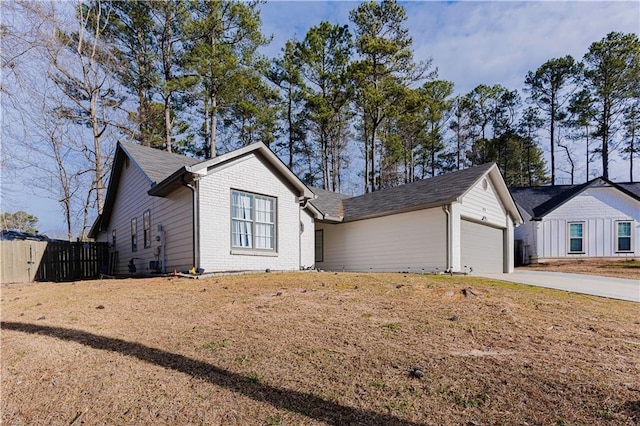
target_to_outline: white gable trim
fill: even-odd
[[[302,199],[310,199],[314,198],[313,192],[262,142],[258,142],[244,147],[226,154],[221,155],[214,158],[192,166],[184,168],[187,172],[201,176],[207,175],[210,170],[219,167],[225,163],[247,155],[253,152],[262,154],[276,169],[279,172],[297,189],[300,191],[300,195]]]
[[[462,195],[457,201],[459,202],[463,200],[466,195],[473,190],[475,186],[485,178],[489,178],[497,194],[502,205],[513,221],[514,226],[518,226],[524,223],[523,219],[509,190],[496,164],[494,163],[491,168],[475,181]]]

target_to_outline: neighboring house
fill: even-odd
[[[513,272],[513,229],[523,221],[496,165],[492,163],[354,197],[313,189],[318,197],[310,202],[316,214],[315,235],[315,257],[317,267],[329,270],[361,271],[454,272]]]
[[[519,241],[521,258],[524,263],[566,259],[589,258],[640,258],[640,183],[615,183],[603,178],[597,178],[580,185],[569,185],[511,188],[511,192],[525,221],[524,225],[515,230],[515,239]]]
[[[113,273],[161,271],[165,272],[182,271],[200,268],[206,272],[248,270],[295,270],[313,266],[313,218],[304,207],[313,194],[265,145],[258,143],[206,161],[128,143],[118,143],[103,211],[92,227],[89,237],[110,243],[112,252],[117,252]]]
[[[35,234],[25,232],[9,230],[2,230],[0,234],[0,240],[10,241],[19,240],[44,241],[52,241],[47,235],[35,233]]]

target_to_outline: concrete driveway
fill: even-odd
[[[605,277],[589,275],[553,272],[516,270],[513,274],[478,274],[484,277],[499,280],[525,284],[598,296],[629,301],[640,302],[640,281],[636,280]]]

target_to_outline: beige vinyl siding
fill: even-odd
[[[315,244],[315,233],[314,220],[310,212],[306,209],[300,211],[301,222],[303,229],[301,236],[301,246],[300,263],[303,268],[313,267],[315,263]]]
[[[536,260],[540,261],[563,258],[587,258],[596,257],[619,258],[635,258],[640,257],[640,203],[614,188],[589,188],[553,211],[543,218],[542,222],[537,222],[537,243],[538,248]],[[632,252],[617,252],[615,245],[616,241],[616,221],[632,220]],[[576,254],[568,254],[568,226],[569,222],[583,222],[584,243],[584,253]]]
[[[505,226],[507,214],[496,192],[493,183],[488,175],[484,178],[479,180],[464,196],[460,204],[460,215],[473,221],[486,223],[497,227],[504,228]],[[486,179],[486,190],[483,184]]]
[[[116,248],[119,259],[117,273],[128,273],[128,264],[131,258],[137,258],[135,262],[138,272],[147,272],[150,261],[155,260],[155,250],[159,243],[156,240],[158,225],[162,225],[165,231],[166,245],[166,267],[169,272],[175,269],[179,271],[187,270],[192,267],[192,204],[191,191],[186,188],[180,188],[165,198],[148,196],[147,192],[151,187],[150,182],[137,166],[129,160],[128,166],[123,167],[112,214],[109,225],[108,230],[101,233],[98,240],[111,242],[112,230],[116,229]],[[143,212],[150,209],[151,223],[151,247],[144,248],[143,239]],[[136,252],[131,252],[131,221],[133,217],[137,218],[137,228],[138,248]]]
[[[446,217],[441,208],[435,208],[339,224],[316,223],[316,229],[322,229],[324,237],[324,261],[317,264],[321,269],[340,271],[376,271],[395,272],[399,271],[422,272],[432,272],[437,268],[442,272],[446,267]]]
[[[200,238],[201,266],[206,272],[223,271],[264,270],[298,270],[300,266],[300,224],[301,214],[297,195],[264,160],[253,153],[232,161],[226,165],[213,169],[198,182],[199,190]],[[231,244],[231,190],[276,198],[276,251],[263,252],[232,249]]]

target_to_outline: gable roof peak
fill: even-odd
[[[119,146],[129,158],[135,162],[135,163],[149,180],[152,184],[156,184],[160,182],[182,167],[195,165],[203,160],[176,153],[137,144],[126,142],[118,142]]]

